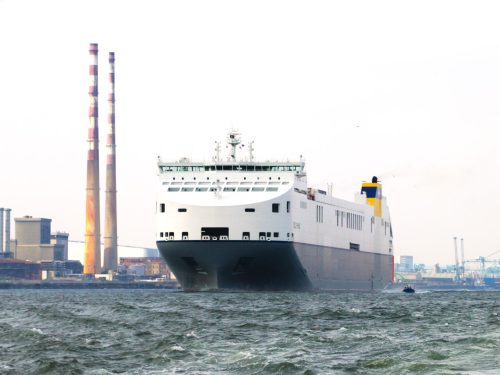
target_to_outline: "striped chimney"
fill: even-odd
[[[106,173],[106,192],[105,215],[104,252],[104,260],[103,269],[106,271],[117,271],[117,213],[116,190],[116,161],[115,150],[116,146],[115,141],[115,59],[114,52],[109,52],[109,68],[110,66],[109,79],[110,91],[108,99],[109,106],[107,140],[106,148],[107,152]]]
[[[84,266],[84,273],[89,275],[93,274],[100,273],[101,269],[100,242],[100,212],[99,189],[99,160],[98,143],[99,139],[98,134],[98,44],[90,44],[89,52],[90,56],[90,61],[89,72],[90,78],[89,97],[90,101],[89,106],[88,152],[87,163],[86,215]]]

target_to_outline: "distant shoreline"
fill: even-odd
[[[24,280],[22,281],[0,281],[0,290],[5,289],[160,289],[181,290],[178,286],[178,284],[172,281],[166,282],[140,282],[98,281],[34,281]]]

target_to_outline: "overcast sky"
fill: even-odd
[[[379,175],[391,210],[396,255],[414,255],[416,263],[454,263],[453,235],[464,239],[466,258],[471,259],[500,250],[500,191],[500,2],[494,1],[174,1],[46,1],[0,0],[0,207],[11,207],[13,217],[28,215],[52,218],[52,229],[70,232],[70,239],[84,239],[88,102],[88,44],[99,43],[101,191],[105,191],[105,148],[107,80],[107,53],[116,52],[116,123],[119,244],[154,247],[154,217],[157,155],[168,161],[186,157],[207,161],[213,156],[214,140],[224,140],[231,127],[241,130],[244,140],[255,140],[255,158],[266,160],[305,158],[310,186],[325,189],[327,183],[333,183],[334,195],[351,200],[363,181]]]

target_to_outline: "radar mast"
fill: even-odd
[[[239,136],[241,134],[236,131],[232,130],[228,135],[228,143],[231,147],[230,160],[235,161],[236,161],[236,150],[237,146],[241,143],[241,140]]]

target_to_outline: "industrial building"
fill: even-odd
[[[414,256],[402,255],[400,256],[399,271],[405,272],[410,272],[414,270],[413,257]]]
[[[11,250],[10,229],[10,221],[11,223],[10,215],[11,209],[7,208],[0,208],[0,258],[7,258],[11,257]]]
[[[63,255],[63,259],[64,261],[68,260],[68,250],[69,234],[64,232],[56,232],[51,234],[51,244],[57,245],[61,245],[63,248],[63,252],[62,250]]]
[[[76,260],[69,260],[65,261],[44,261],[40,262],[42,276],[45,271],[46,277],[44,278],[62,278],[74,275],[79,275],[83,273],[83,266],[81,262]],[[47,277],[50,275],[52,277]]]
[[[4,258],[0,258],[0,279],[18,279],[41,280],[41,265],[37,263],[15,259]]]
[[[126,273],[131,273],[137,276],[165,276],[170,279],[172,275],[170,270],[164,260],[160,257],[120,257],[120,265]]]
[[[64,233],[58,233],[51,235],[51,219],[43,218],[34,218],[30,216],[25,216],[21,218],[15,218],[15,238],[13,255],[16,259],[35,262],[39,262],[46,261],[50,262],[57,261],[66,261],[68,250],[68,234]]]

